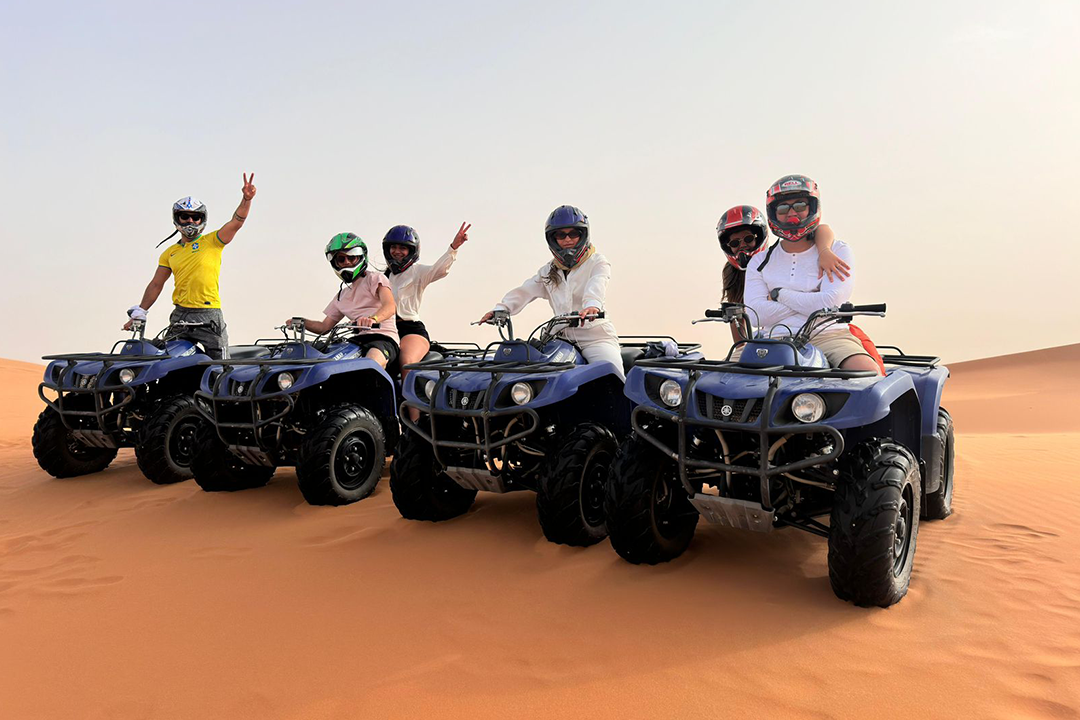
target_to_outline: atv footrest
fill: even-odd
[[[775,511],[763,509],[757,502],[715,496],[701,493],[697,493],[690,499],[695,508],[708,522],[728,527],[761,532],[768,532],[772,530],[775,517]]]
[[[78,429],[72,431],[72,436],[83,445],[100,448],[117,448],[119,446],[112,436],[98,430]]]
[[[275,467],[276,463],[262,449],[252,446],[230,445],[227,447],[232,453],[248,464],[269,467]]]
[[[488,470],[465,467],[447,467],[444,472],[457,484],[466,489],[498,493],[506,493],[509,489],[503,479],[492,475]]]

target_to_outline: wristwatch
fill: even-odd
[[[770,290],[769,296],[772,301],[778,301],[779,294],[782,288],[778,287]]]

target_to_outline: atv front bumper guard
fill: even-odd
[[[229,446],[236,446],[222,434],[222,429],[228,429],[251,432],[259,449],[265,453],[273,452],[274,448],[269,447],[264,443],[262,430],[268,426],[278,422],[292,411],[296,403],[295,397],[288,390],[274,393],[255,393],[265,376],[276,366],[289,365],[312,365],[331,361],[330,358],[267,359],[254,359],[202,361],[199,365],[223,367],[223,371],[218,374],[209,393],[199,390],[194,393],[196,407],[207,420],[212,423],[222,442]],[[234,367],[260,365],[260,371],[248,384],[243,395],[219,395],[219,390]],[[252,422],[226,422],[219,419],[219,404],[247,404]],[[264,416],[262,403],[267,401],[285,401],[283,410]]]
[[[115,353],[83,353],[77,354],[43,356],[44,361],[62,360],[66,362],[55,382],[43,381],[38,386],[38,397],[49,407],[57,412],[66,428],[73,431],[78,430],[69,423],[71,417],[93,417],[102,433],[110,434],[120,432],[118,412],[136,398],[136,388],[122,383],[109,385],[100,384],[101,379],[107,376],[116,363],[156,361],[168,358],[161,355],[123,355]],[[65,383],[76,365],[84,362],[102,362],[102,368],[94,375],[86,387],[65,387]],[[80,410],[64,406],[73,396],[93,396],[94,410]],[[47,389],[57,393],[56,400],[51,400],[43,393]],[[107,399],[114,395],[120,396],[117,402],[109,404]],[[109,420],[116,420],[115,427],[108,427]]]
[[[436,460],[443,469],[449,465],[440,455],[440,448],[481,451],[490,459],[492,451],[529,436],[539,428],[540,418],[536,410],[526,406],[495,408],[496,397],[493,389],[504,375],[564,372],[576,366],[571,362],[514,362],[504,363],[472,358],[461,358],[446,360],[435,360],[407,365],[405,369],[412,371],[439,371],[439,378],[426,404],[407,400],[401,403],[399,415],[401,422],[431,445]],[[484,393],[481,408],[436,408],[437,400],[452,373],[487,373],[492,377],[486,388],[475,391]],[[437,420],[442,417],[478,420],[482,423],[482,440],[475,442],[441,439],[437,430]],[[523,430],[492,440],[491,419],[521,417],[524,426]],[[406,408],[414,408],[428,414],[428,432],[411,420]],[[489,468],[494,476],[502,470]]]
[[[652,359],[638,361],[635,365],[688,371],[688,380],[679,408],[667,411],[647,405],[639,405],[632,411],[631,422],[634,432],[677,464],[681,484],[691,499],[698,493],[688,478],[688,468],[710,469],[758,477],[760,484],[761,508],[767,512],[773,511],[770,499],[770,480],[775,476],[831,462],[841,455],[844,449],[843,435],[835,428],[822,423],[770,425],[781,377],[801,377],[858,378],[875,376],[875,372],[774,366],[757,368],[741,366],[729,361]],[[690,417],[688,411],[703,372],[728,372],[741,374],[769,376],[768,386],[758,418],[749,423]],[[688,457],[687,427],[708,428],[758,435],[759,465],[754,467]],[[778,435],[823,433],[830,437],[833,447],[828,453],[777,466],[771,466],[768,459],[771,436]],[[644,428],[645,415],[676,424],[677,442],[674,449]]]

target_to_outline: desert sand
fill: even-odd
[[[35,391],[41,366],[4,361],[0,374],[0,718],[179,718],[526,717],[1067,718],[1080,716],[1080,481],[1076,469],[1080,456],[1080,345],[953,365],[945,399],[958,429],[955,515],[921,527],[911,590],[891,609],[861,609],[838,601],[829,589],[824,540],[791,530],[761,536],[702,525],[688,553],[668,566],[634,567],[617,558],[607,543],[583,550],[550,545],[540,535],[531,494],[482,495],[468,515],[439,525],[401,520],[384,483],[366,500],[343,509],[306,506],[290,469],[281,470],[267,488],[235,494],[206,494],[192,482],[158,488],[142,478],[128,449],[104,473],[56,481],[37,468],[28,439],[40,404]]]

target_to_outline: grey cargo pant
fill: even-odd
[[[170,325],[180,322],[205,323],[205,327],[189,328],[176,328],[175,332],[169,333],[173,337],[187,339],[201,344],[210,358],[215,359],[228,359],[228,337],[222,311],[216,308],[197,309],[175,306],[169,318]]]

